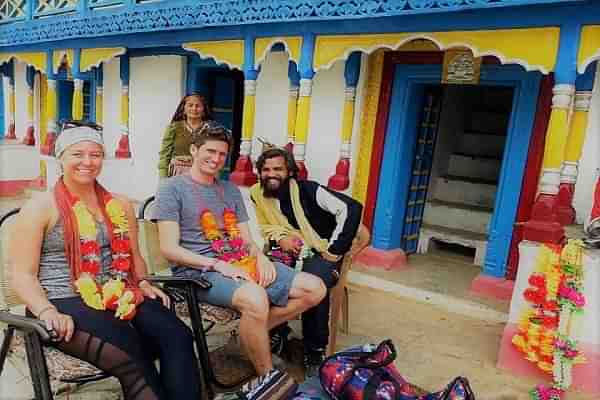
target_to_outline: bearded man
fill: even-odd
[[[362,205],[357,201],[341,193],[332,191],[313,181],[296,179],[298,170],[292,155],[286,150],[279,148],[271,148],[262,153],[256,163],[261,181],[250,189],[251,197],[255,205],[260,230],[266,242],[281,249],[284,253],[301,262],[303,271],[318,276],[329,290],[337,283],[342,257],[350,250],[361,221]],[[318,305],[302,313],[302,323],[304,350],[304,364],[307,377],[314,376],[324,358],[329,336],[329,294]],[[272,349],[276,352],[283,350],[289,328],[285,327],[271,333]]]

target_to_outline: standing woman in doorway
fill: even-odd
[[[181,174],[187,171],[191,166],[192,161],[190,153],[190,149],[192,133],[203,127],[206,122],[212,119],[212,117],[208,103],[205,97],[197,93],[193,93],[184,97],[179,104],[164,134],[159,154],[159,178],[168,177]]]

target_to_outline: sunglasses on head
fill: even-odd
[[[90,121],[80,120],[62,120],[61,123],[61,132],[67,129],[79,127],[88,127],[93,129],[97,131],[98,131],[101,135],[103,130],[102,126]]]

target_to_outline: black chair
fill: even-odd
[[[0,350],[0,375],[1,375],[13,341],[16,333],[22,334],[24,351],[26,355],[36,400],[53,400],[53,392],[50,381],[74,384],[79,385],[104,379],[111,376],[78,359],[71,357],[48,345],[51,341],[51,335],[46,329],[44,323],[38,319],[18,314],[12,310],[22,304],[8,286],[8,274],[6,262],[6,251],[4,247],[7,241],[3,239],[0,251],[0,323],[5,324],[4,337]],[[16,208],[3,215],[0,219],[0,234],[6,234],[12,218],[21,210]],[[12,351],[19,352],[19,343]]]
[[[140,246],[150,274],[147,280],[161,285],[174,301],[174,307],[180,318],[189,320],[195,339],[204,379],[208,383],[207,390],[212,398],[214,394],[211,384],[220,389],[229,389],[234,388],[253,376],[254,371],[249,362],[241,368],[243,373],[235,381],[227,383],[219,380],[215,372],[215,366],[210,354],[206,336],[207,332],[218,324],[225,325],[239,318],[239,313],[231,309],[198,302],[197,293],[198,288],[205,290],[211,287],[207,281],[178,278],[171,276],[167,261],[162,255],[159,248],[157,223],[151,214],[155,201],[155,197],[151,196],[143,202],[138,212],[138,222],[140,241]],[[247,371],[243,371],[243,367],[246,367]]]

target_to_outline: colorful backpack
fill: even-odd
[[[333,355],[325,359],[320,368],[319,373],[322,386],[329,396],[335,400],[476,400],[467,379],[462,377],[457,377],[442,391],[421,395],[416,393],[415,389],[401,375],[393,363],[396,357],[396,351],[391,340],[385,340],[376,346],[371,344],[351,348]]]

